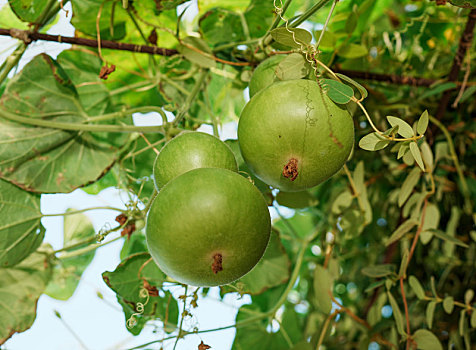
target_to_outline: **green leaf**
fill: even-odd
[[[360,147],[365,150],[372,151],[377,151],[385,148],[390,142],[390,141],[384,138],[378,134],[379,133],[374,132],[363,137],[359,142],[359,147]]]
[[[414,141],[412,141],[409,146],[410,148],[411,153],[413,157],[422,171],[425,171],[425,167],[423,162],[420,150],[417,143]]]
[[[324,85],[326,89],[327,96],[331,99],[336,103],[341,104],[345,104],[350,101],[354,94],[353,89],[347,85],[340,82],[336,80],[330,79],[322,79]]]
[[[377,265],[364,267],[361,271],[364,275],[374,278],[378,278],[387,276],[391,275],[395,273],[395,265],[391,264],[384,264],[380,265]]]
[[[233,343],[232,350],[261,349],[289,350],[289,346],[284,337],[282,332],[271,333],[266,330],[265,326],[261,323],[252,323],[238,328]],[[249,318],[259,315],[259,311],[256,305],[245,305],[240,308],[236,317],[236,323],[245,321]],[[297,318],[293,309],[289,310],[286,308],[283,313],[281,326],[284,326],[286,333],[289,328],[290,319],[296,321]],[[294,326],[299,326],[299,323],[295,322]],[[290,336],[291,340],[295,337]]]
[[[200,31],[204,39],[209,45],[214,46],[229,42],[230,38],[234,41],[240,41],[245,40],[245,38],[242,27],[241,18],[239,14],[230,10],[221,8],[212,8],[201,16],[198,22]]]
[[[401,144],[401,145],[398,151],[397,158],[397,159],[401,159],[403,157],[408,153],[409,149],[409,145],[410,141],[406,141],[398,143]]]
[[[474,308],[471,315],[471,318],[470,323],[472,328],[476,328],[476,311],[474,311]]]
[[[53,298],[61,300],[67,300],[73,295],[81,278],[82,274],[94,258],[95,251],[91,251],[78,256],[62,259],[61,264],[56,265],[53,271],[53,278],[50,282],[45,293]],[[63,247],[70,246],[90,238],[92,243],[94,242],[95,230],[91,222],[87,216],[83,214],[75,214],[64,216],[63,241]],[[66,213],[71,212],[70,208]],[[76,247],[81,249],[81,246]]]
[[[273,17],[269,15],[274,11],[274,7],[272,2],[257,0],[250,0],[249,4],[244,13],[249,32],[250,38],[260,38],[266,34],[267,30],[272,25]],[[220,7],[222,2],[220,0]]]
[[[404,321],[401,312],[395,299],[392,294],[388,290],[387,293],[388,299],[392,308],[394,318],[396,323],[397,329],[399,334],[403,335],[405,334],[404,327]]]
[[[425,293],[423,288],[420,283],[416,277],[412,275],[412,276],[409,277],[409,284],[418,299],[423,300],[425,297]]]
[[[474,296],[474,291],[471,289],[467,289],[464,296],[464,302],[469,305],[471,302]]]
[[[314,289],[314,298],[316,305],[323,313],[328,314],[330,313],[332,306],[332,301],[331,297],[332,285],[333,284],[332,279],[327,269],[320,265],[316,265],[314,273],[314,279],[313,283]]]
[[[299,48],[308,46],[311,42],[312,38],[312,34],[305,29],[297,28],[290,28],[280,27],[272,30],[270,33],[272,37],[276,42],[289,47],[294,48]]]
[[[469,246],[465,243],[454,237],[449,235],[443,231],[436,229],[430,229],[433,235],[440,239],[444,240],[450,243],[460,246],[464,248],[468,248]]]
[[[386,242],[386,246],[387,246],[399,240],[407,233],[416,225],[418,224],[418,221],[417,221],[413,219],[409,219],[405,221],[392,233],[392,234],[388,239]]]
[[[446,82],[432,87],[420,96],[420,99],[424,99],[441,93],[448,90],[456,88],[458,86],[453,82]]]
[[[248,5],[250,1],[248,0],[198,0],[197,3],[200,12],[204,12],[210,9],[218,6],[224,8],[237,11],[244,11]]]
[[[345,29],[346,33],[351,34],[353,33],[357,25],[358,21],[358,15],[356,12],[352,11],[349,15],[346,21],[345,25]]]
[[[281,80],[286,80],[299,79],[304,77],[308,75],[311,68],[307,61],[304,58],[302,54],[297,53],[293,53],[289,55],[284,59],[280,62],[276,68],[276,76]]]
[[[417,349],[428,350],[443,350],[443,348],[438,338],[431,332],[427,330],[423,329],[418,329],[413,335],[413,339],[417,344]]]
[[[433,158],[433,154],[431,149],[428,143],[425,140],[420,146],[421,153],[422,155],[423,161],[427,170],[430,174],[433,170],[434,166]]]
[[[402,185],[399,192],[398,197],[398,205],[401,207],[405,202],[413,191],[414,187],[416,186],[419,181],[421,173],[420,169],[418,168],[413,168],[408,175]]]
[[[431,329],[432,327],[434,315],[434,313],[436,306],[437,302],[436,301],[432,301],[427,305],[426,312],[426,320],[428,327],[429,328]]]
[[[422,135],[426,132],[428,125],[429,119],[428,112],[429,111],[425,110],[420,117],[417,124],[417,132],[421,135]]]
[[[455,6],[463,8],[470,8],[475,9],[476,7],[476,0],[450,0],[450,3]]]
[[[36,317],[36,309],[38,299],[45,289],[51,276],[51,265],[45,254],[35,253],[19,264],[13,267],[7,268],[0,268],[0,344],[2,344],[15,333],[22,332],[30,328]]]
[[[339,214],[341,213],[351,206],[354,197],[353,196],[348,190],[345,190],[345,191],[339,194],[334,201],[332,205],[332,212],[335,214]]]
[[[338,55],[344,58],[351,59],[359,58],[367,55],[368,54],[368,50],[365,46],[352,43],[348,43],[350,44],[345,44],[339,47],[337,51]]]
[[[232,283],[233,288],[224,285],[221,289],[225,292],[234,292],[237,290],[242,294],[260,294],[269,289],[285,283],[285,282],[289,280],[291,263],[287,255],[278,235],[272,230],[270,240],[263,257],[253,269],[253,270],[237,281]]]
[[[197,37],[189,36],[182,39],[180,46],[178,47],[178,51],[188,60],[193,63],[201,67],[205,68],[209,68],[216,67],[216,61],[212,58],[213,54],[206,42]]]
[[[48,0],[8,0],[10,6],[12,10],[17,16],[21,20],[25,22],[33,23],[37,23],[36,20],[40,17],[47,7],[48,3]]]
[[[273,225],[281,232],[286,233],[289,235],[294,235],[291,231],[291,226],[297,234],[301,237],[306,237],[314,232],[316,223],[314,221],[314,217],[311,213],[307,211],[302,212],[296,212],[293,217],[286,219],[281,219],[274,222]]]
[[[105,114],[112,104],[111,95],[103,80],[99,78],[98,72],[100,71],[103,62],[94,54],[90,52],[79,50],[65,50],[58,55],[57,60],[75,87],[80,101],[86,113],[93,116]]]
[[[358,90],[361,95],[361,99],[365,99],[368,95],[368,93],[366,89],[360,84],[354,80],[340,73],[335,73],[339,78],[345,81],[353,86]]]
[[[313,350],[311,344],[305,341],[301,341],[293,346],[290,350]]]
[[[40,211],[40,197],[22,190],[15,186],[5,181],[0,179],[0,214],[3,219],[0,224],[0,267],[10,267],[18,263],[24,259],[38,248],[43,240],[45,234],[45,230],[40,221],[42,215]]]
[[[443,307],[446,313],[451,314],[453,310],[454,306],[454,299],[452,296],[448,296],[444,298],[443,303]]]
[[[429,242],[433,236],[432,229],[436,229],[438,227],[440,219],[440,213],[438,208],[434,203],[429,203],[427,206],[424,220],[422,226],[421,238],[423,245]]]
[[[116,40],[124,38],[126,34],[126,23],[128,16],[125,10],[120,5],[115,2],[105,2],[94,0],[71,0],[73,12],[71,23],[75,28],[77,30],[85,34],[93,37],[97,37],[97,26],[96,28],[97,17],[101,8],[102,8],[99,22],[100,34],[102,40]]]
[[[458,330],[459,328],[459,334],[460,336],[464,336],[466,325],[466,320],[465,318],[466,314],[466,310],[464,309],[460,311],[459,325]]]
[[[475,93],[476,93],[476,85],[474,85],[469,87],[464,91],[464,92],[461,97],[459,101],[461,103],[465,102],[465,101]]]
[[[69,192],[99,178],[116,160],[119,152],[114,135],[105,135],[101,133],[77,132],[41,127],[30,126],[0,118],[0,138],[3,142],[2,151],[0,155],[0,169],[1,177],[29,191],[48,193]],[[77,92],[70,79],[60,65],[50,57],[41,53],[25,66],[22,72],[18,74],[9,83],[0,101],[0,117],[14,111],[16,116],[23,116],[34,119],[46,114],[45,119],[53,122],[84,123],[88,117],[81,105]]]
[[[387,116],[388,123],[393,127],[397,125],[398,125],[399,129],[398,130],[398,134],[399,134],[405,138],[410,138],[414,136],[414,132],[412,128],[408,123],[401,119],[396,117],[391,116]]]
[[[157,266],[148,253],[139,253],[130,256],[124,260],[111,272],[107,271],[102,274],[103,278],[106,283],[117,295],[119,301],[123,307],[126,321],[130,318],[133,313],[139,312],[139,303],[145,304],[143,313],[134,316],[137,322],[135,326],[127,329],[133,334],[139,334],[147,321],[159,318],[163,321],[167,318],[167,324],[166,331],[170,332],[174,331],[178,320],[178,304],[168,290],[163,297],[154,295],[152,290],[155,288],[160,288],[165,280],[166,276]],[[147,296],[141,296],[141,289],[145,288],[149,284],[149,298],[146,304]]]
[[[318,201],[316,197],[312,195],[309,191],[289,192],[284,192],[280,191],[276,196],[276,200],[279,205],[285,206],[289,208],[298,209],[303,208],[312,207],[318,204]]]
[[[324,48],[334,48],[336,43],[337,39],[336,35],[332,32],[328,30],[327,29],[324,33],[320,43],[319,49]],[[319,30],[315,32],[315,37],[318,38],[322,35],[322,32],[323,31]]]
[[[11,6],[4,5],[3,7],[0,7],[0,22],[4,28],[15,28],[23,30],[27,30],[28,28],[28,24],[19,19],[15,14],[12,9]]]

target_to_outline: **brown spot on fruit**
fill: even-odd
[[[288,162],[284,167],[282,172],[283,176],[293,181],[297,178],[298,174],[298,160],[295,158],[291,158]]]
[[[222,255],[219,253],[218,253],[213,256],[212,270],[216,275],[218,272],[223,270],[222,261]]]

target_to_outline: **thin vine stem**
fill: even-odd
[[[294,28],[300,25],[329,2],[332,0],[321,0],[321,1],[317,3],[291,23],[290,23],[289,27]]]
[[[354,181],[350,172],[346,164],[344,164],[343,168],[345,172],[347,177],[348,177],[349,183],[352,189],[354,197],[357,199],[361,212],[365,212],[365,207],[362,200],[361,195],[358,191]]]
[[[74,251],[70,253],[66,253],[60,256],[59,259],[68,259],[73,257],[80,256],[87,253],[95,250],[99,248],[107,245],[119,240],[123,238],[122,236],[119,236],[115,238],[103,243],[101,243],[90,245],[82,249],[79,249]],[[108,232],[110,233],[118,230],[123,227],[121,226],[120,226],[115,229],[110,231]],[[69,250],[73,249],[70,247],[68,247],[68,251]],[[95,236],[94,239],[96,239]]]
[[[324,33],[326,29],[332,15],[337,3],[340,1],[338,0],[334,0],[331,6],[331,8],[327,17],[324,25],[321,32],[317,42],[315,46],[316,51],[318,51],[319,46],[324,35]]]
[[[353,97],[352,100],[354,102],[360,107],[367,119],[373,130],[382,137],[390,141],[397,141],[401,142],[406,141],[416,141],[424,137],[424,135],[412,136],[414,137],[408,138],[397,138],[392,136],[388,136],[386,135],[375,126],[371,118],[365,108],[360,101]]]
[[[410,349],[411,341],[411,337],[410,322],[409,317],[408,306],[405,293],[403,281],[403,275],[399,280],[402,297],[404,305],[405,317],[406,321],[407,333],[408,335],[406,343],[406,349],[408,350]]]
[[[178,332],[173,348],[173,350],[175,350],[179,340],[181,338],[182,334],[181,335],[182,332],[183,324],[186,313],[186,301],[187,295],[188,285],[185,285],[184,297],[183,300],[184,308],[182,312],[179,327]]]
[[[70,211],[62,213],[48,214],[42,214],[42,217],[49,217],[64,216],[73,215],[93,210],[112,210],[122,212],[125,210],[114,207],[108,206],[100,206],[98,207],[92,207],[79,210]]]
[[[455,149],[453,141],[451,136],[449,132],[445,126],[436,118],[430,115],[429,116],[430,121],[436,125],[443,133],[447,141],[450,154],[457,172],[460,182],[461,191],[463,195],[464,199],[464,207],[466,214],[471,215],[473,210],[470,192],[462,169],[457,155]]]
[[[316,350],[319,350],[324,340],[325,335],[332,319],[336,317],[341,311],[339,308],[338,310],[336,310],[326,318],[326,321],[325,321],[319,337],[318,344],[317,342]]]
[[[86,124],[75,123],[55,122],[57,121],[40,120],[19,116],[13,113],[8,112],[4,110],[0,110],[0,115],[6,119],[28,125],[43,127],[54,129],[77,131],[104,132],[131,133],[131,132],[158,133],[165,134],[165,130],[164,126],[143,126],[121,125]]]
[[[190,108],[193,102],[197,96],[200,91],[205,80],[208,74],[208,70],[202,70],[199,75],[191,92],[190,93],[187,97],[184,104],[177,114],[175,119],[173,123],[176,127],[178,125]]]

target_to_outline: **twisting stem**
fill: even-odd
[[[331,8],[327,17],[324,25],[315,47],[317,52],[321,41],[324,35],[324,33],[326,29],[331,17],[336,5],[339,0],[334,0],[332,4]]]

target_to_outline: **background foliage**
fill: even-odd
[[[163,339],[183,337],[210,330],[182,327],[197,306],[198,294],[206,295],[209,290],[178,286],[148,260],[142,228],[151,198],[155,195],[151,173],[157,150],[180,131],[210,124],[218,137],[222,125],[237,121],[245,103],[244,92],[255,66],[270,55],[287,54],[277,70],[278,79],[300,78],[315,71],[332,99],[352,110],[356,132],[356,146],[345,168],[324,184],[301,194],[280,193],[255,178],[255,184],[280,215],[274,223],[272,237],[264,258],[252,272],[233,284],[221,287],[220,293],[250,294],[252,303],[241,308],[236,319],[233,349],[366,349],[378,343],[381,348],[470,349],[476,345],[475,278],[476,232],[474,206],[476,195],[475,51],[472,39],[476,20],[475,1],[422,1],[370,0],[322,1],[198,0],[199,16],[189,23],[175,8],[184,0],[154,0],[131,1],[71,0],[75,38],[60,38],[44,34],[67,1],[44,0],[12,1],[0,11],[0,34],[18,38],[18,48],[0,65],[0,211],[3,218],[0,228],[0,344],[33,325],[38,297],[43,293],[63,301],[71,297],[96,248],[118,239],[124,240],[120,266],[103,274],[104,282],[116,293],[131,333],[139,336],[146,322],[153,322],[163,330]],[[118,210],[118,226],[95,232],[86,215],[70,209],[64,215],[64,248],[55,251],[45,242],[39,196],[46,193],[67,193],[79,187],[91,195],[113,186],[128,192],[131,198],[126,210]],[[74,46],[54,59],[46,54],[38,55],[20,71],[11,74],[32,40],[71,42]],[[153,112],[163,121],[161,126],[134,126],[131,114]],[[235,141],[229,140],[243,171],[249,174]],[[185,291],[177,301],[170,291],[179,287]],[[282,206],[294,209],[291,217],[281,215]],[[175,115],[170,123],[164,110]],[[337,3],[327,26],[323,25]]]

